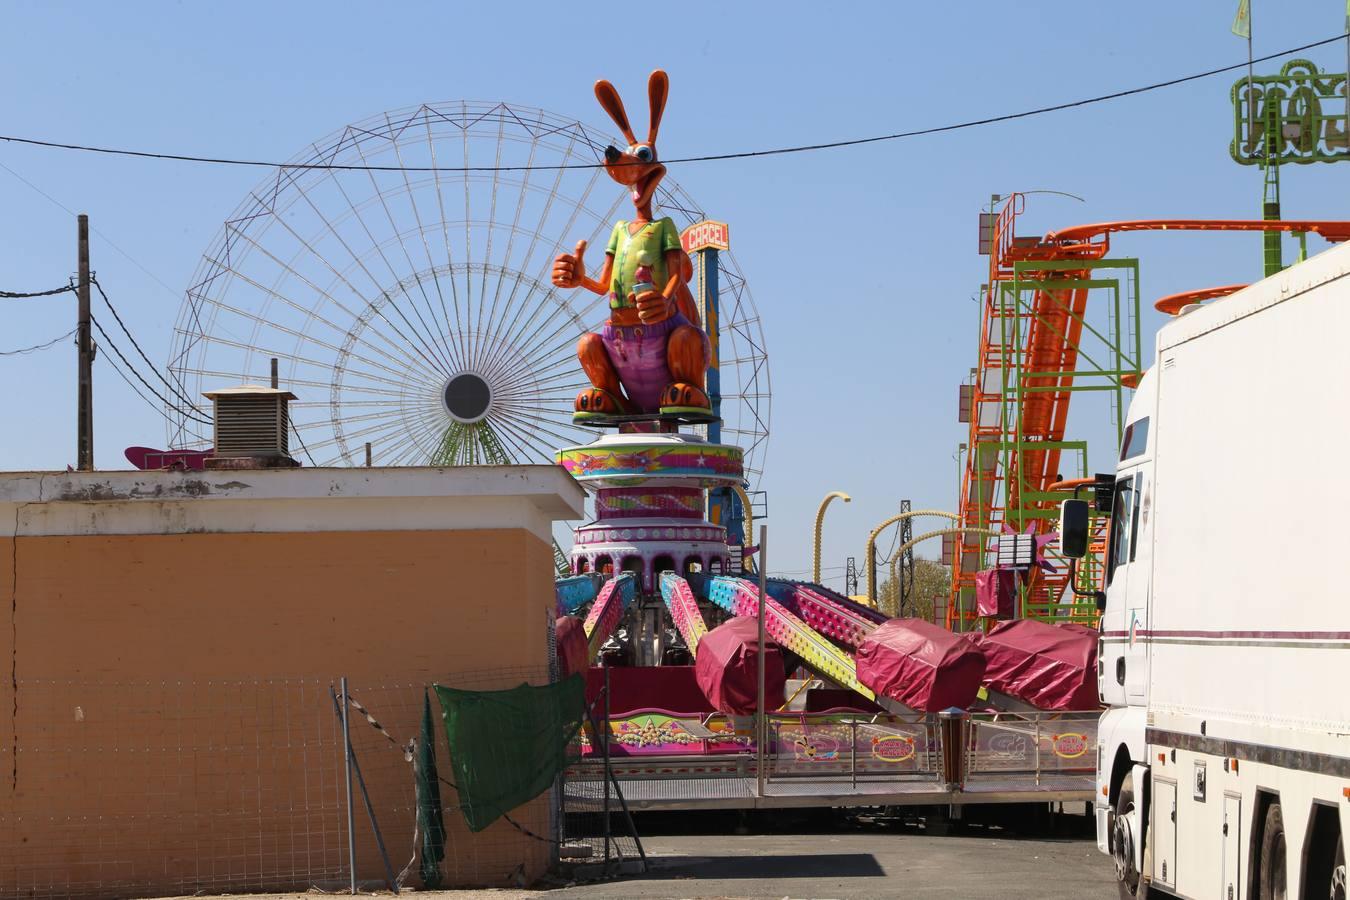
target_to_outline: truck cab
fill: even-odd
[[[1146,761],[1145,729],[1149,679],[1148,636],[1150,629],[1155,482],[1153,460],[1156,430],[1153,426],[1157,380],[1153,369],[1143,375],[1128,410],[1114,477],[1103,572],[1104,605],[1099,623],[1098,676],[1100,700],[1107,709],[1100,722],[1097,751],[1096,831],[1099,850],[1114,857],[1122,883],[1137,885],[1143,864],[1141,834],[1145,804]],[[1122,789],[1132,797],[1123,806],[1134,806],[1120,814]]]

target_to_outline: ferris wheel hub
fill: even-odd
[[[481,376],[470,371],[451,376],[442,389],[442,399],[447,412],[452,418],[461,423],[470,424],[480,421],[487,415],[491,408],[493,394],[490,384]]]

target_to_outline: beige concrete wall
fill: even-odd
[[[484,530],[58,535],[0,537],[0,662],[0,895],[188,893],[198,890],[301,888],[342,876],[346,857],[340,741],[328,685],[345,674],[354,693],[400,742],[417,735],[423,684],[437,681],[475,688],[507,687],[546,672],[546,622],[552,602],[552,548],[528,528]],[[452,810],[447,871],[459,883],[498,884],[543,873],[548,848],[501,823],[472,837]],[[412,772],[400,753],[358,716],[351,726],[395,871],[405,865],[412,851]],[[382,870],[363,810],[358,809],[358,863],[362,879],[378,880]],[[548,826],[542,798],[516,817],[540,831]],[[442,771],[450,774],[440,733]]]

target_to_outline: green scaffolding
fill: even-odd
[[[1027,453],[1060,450],[1060,472],[1066,479],[1091,477],[1087,440],[1027,440],[1022,412],[1031,393],[1053,391],[1106,395],[1111,429],[1117,447],[1123,434],[1130,390],[1122,382],[1122,376],[1138,376],[1143,368],[1139,268],[1137,258],[1059,260],[1022,260],[1013,263],[1012,277],[996,284],[995,320],[989,344],[996,345],[1001,381],[999,388],[999,434],[996,440],[982,441],[973,448],[975,471],[1000,471],[1006,476],[1025,478]],[[1082,327],[1073,371],[1035,370],[1028,355],[1027,332],[1034,318],[1037,291],[1089,291],[1082,316],[1067,309],[1066,315]],[[975,502],[983,520],[1024,533],[1034,522],[1042,534],[1051,528],[1045,521],[1056,519],[1064,493],[1045,491],[1022,481],[1014,490],[1005,478],[1002,497],[978,491]],[[1023,585],[1020,607],[1027,616],[1055,621],[1091,621],[1095,616],[1095,602],[1089,597],[1075,597],[1067,602],[1035,603]],[[1085,592],[1098,588],[1102,562],[1091,556],[1077,567],[1077,588]],[[978,552],[978,569],[993,567],[992,552],[981,542]],[[1069,562],[1052,549],[1047,556],[1060,572],[1067,570]],[[1038,384],[1041,380],[1057,380],[1070,377],[1070,384]],[[1104,513],[1094,521],[1094,532],[1105,524]],[[1037,327],[1055,329],[1043,317]],[[973,604],[973,595],[962,602]]]

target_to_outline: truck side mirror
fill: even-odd
[[[1090,505],[1086,500],[1068,499],[1061,502],[1059,531],[1060,539],[1060,552],[1067,558],[1076,560],[1085,558],[1088,551],[1090,536]]]

